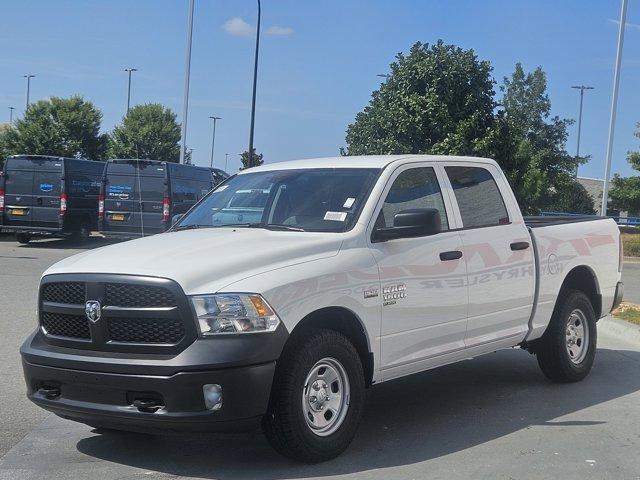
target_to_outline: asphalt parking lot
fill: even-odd
[[[599,330],[599,350],[592,374],[583,382],[571,385],[550,384],[539,371],[534,358],[521,350],[509,350],[377,386],[369,391],[363,423],[354,442],[345,454],[333,461],[313,466],[295,464],[274,454],[261,434],[225,436],[157,436],[121,433],[100,433],[84,425],[62,420],[31,405],[25,398],[18,349],[23,338],[35,327],[35,305],[38,280],[43,270],[57,260],[82,250],[59,239],[19,246],[9,237],[0,236],[0,433],[0,479],[107,479],[167,478],[276,479],[337,477],[394,479],[425,478],[439,479],[584,478],[640,479],[640,336],[626,336],[611,319],[602,321]],[[640,265],[626,267],[627,299],[640,293]],[[85,248],[93,248],[107,243],[95,237]]]

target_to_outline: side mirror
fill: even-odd
[[[172,226],[174,225],[181,220],[184,215],[185,214],[177,214],[172,217],[171,227]]]
[[[373,236],[373,241],[381,242],[393,239],[426,236],[436,234],[442,232],[440,212],[436,209],[428,208],[422,209],[410,209],[401,211],[394,216],[394,223],[393,227],[383,227],[374,229]]]

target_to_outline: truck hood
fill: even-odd
[[[166,233],[116,244],[81,253],[67,258],[53,265],[42,275],[77,273],[102,273],[140,275],[168,278],[178,282],[187,294],[213,293],[232,283],[257,274],[295,264],[311,261],[336,255],[342,243],[342,235],[334,233],[273,231],[253,228],[210,228]]]

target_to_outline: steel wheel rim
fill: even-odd
[[[579,309],[574,309],[571,313],[568,320],[565,335],[565,343],[568,356],[571,362],[575,364],[579,364],[584,360],[587,355],[589,346],[589,329],[585,314]]]
[[[302,408],[306,424],[315,435],[322,436],[330,435],[339,429],[345,419],[348,409],[350,397],[350,389],[348,377],[346,371],[340,362],[333,358],[326,357],[320,360],[310,369],[305,381],[302,394]]]

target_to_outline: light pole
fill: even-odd
[[[391,74],[377,74],[376,76],[378,77],[385,78],[385,83],[388,82],[389,78],[391,78]]]
[[[213,116],[209,116],[209,118],[213,120],[213,128],[212,141],[211,152],[210,163],[210,167],[213,167],[214,159],[215,133],[216,135],[216,122],[221,119],[221,117]]]
[[[26,105],[25,112],[28,107],[30,102],[29,103],[30,95],[30,79],[36,76],[32,74],[23,75],[23,77],[27,79],[26,101]]]
[[[224,171],[228,173],[227,169],[228,167],[228,157],[231,155],[242,155],[242,153],[225,153],[225,167]]]
[[[13,115],[13,110],[16,108],[12,106],[7,107],[9,108],[10,112],[10,118],[9,123],[12,123]]]
[[[576,159],[577,162],[576,166],[576,170],[575,175],[577,179],[578,172],[580,153],[581,126],[582,122],[583,105],[584,91],[594,89],[594,87],[582,85],[578,86],[572,86],[571,89],[580,89],[580,105],[579,110],[578,131],[577,136]]]
[[[261,15],[261,4],[260,0],[257,0],[258,12],[255,51],[254,65],[253,84],[252,106],[251,111],[250,136],[248,154],[249,152],[249,167],[253,166],[253,146],[254,134],[255,112],[256,95],[257,75],[259,52],[260,27]]]
[[[129,73],[128,74],[128,80],[127,101],[127,108],[126,110],[127,114],[129,113],[130,105],[131,83],[131,77],[133,72],[137,71],[137,69],[135,68],[125,68],[124,71]]]
[[[181,139],[180,159],[180,163],[184,163],[185,159],[186,149],[187,121],[188,113],[188,103],[190,76],[191,54],[193,26],[194,0],[189,0],[188,29],[186,52],[186,54],[184,88],[183,99],[183,113]]]
[[[614,72],[614,79],[610,118],[609,130],[606,159],[602,201],[601,212],[601,216],[606,216],[607,210],[609,187],[609,181],[611,170],[611,164],[616,115],[619,86],[621,65],[627,9],[627,0],[622,0],[617,46],[616,60],[616,64]]]

